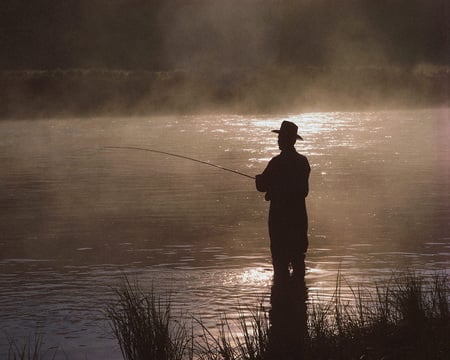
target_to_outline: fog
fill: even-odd
[[[227,254],[237,256],[259,254],[267,239],[267,202],[256,191],[252,180],[193,162],[142,151],[103,148],[109,145],[161,149],[221,165],[251,175],[260,174],[271,156],[278,153],[276,138],[270,131],[286,116],[265,116],[195,115],[81,119],[49,119],[0,122],[0,131],[4,137],[0,145],[0,163],[5,170],[0,178],[3,220],[0,231],[5,236],[0,245],[2,258],[70,259],[82,263],[148,261],[148,249],[181,244],[197,247],[224,247]],[[428,241],[445,244],[448,214],[448,109],[414,111],[313,113],[288,117],[300,125],[305,141],[296,145],[298,150],[308,156],[312,167],[308,205],[312,251],[322,248],[333,248],[334,254],[348,254],[348,246],[357,243],[371,244],[373,251],[426,251],[421,247]],[[134,251],[123,253],[120,249],[129,241]],[[210,261],[202,252],[201,261]],[[159,257],[152,258],[151,263],[161,261]],[[90,253],[78,249],[94,249]]]
[[[277,51],[276,41],[278,37],[276,24],[280,15],[272,11],[276,9],[273,1],[268,4],[261,1],[233,1],[181,2],[174,8],[167,8],[162,15],[165,24],[164,37],[164,47],[169,67],[174,68],[200,69],[235,68],[250,67],[267,65],[276,61]]]
[[[376,64],[390,62],[405,64],[428,63],[446,65],[448,50],[448,3],[444,0],[384,0],[380,1],[360,0],[302,0],[298,1],[252,0],[70,0],[62,2],[47,0],[4,0],[1,5],[0,20],[1,28],[0,47],[4,55],[0,61],[1,67],[11,69],[34,68],[42,69],[99,67],[129,69],[164,70],[182,67],[224,66],[228,67],[259,66],[276,62],[315,65],[333,64],[337,62],[356,64]]]
[[[0,50],[1,117],[81,115],[96,113],[184,112],[216,109],[234,111],[261,112],[291,110],[377,107],[385,104],[403,107],[413,104],[428,106],[447,104],[448,69],[446,56],[449,52],[448,31],[448,6],[446,0],[385,0],[376,2],[369,0],[302,0],[298,1],[252,0],[70,0],[62,2],[47,0],[4,0],[0,6]]]
[[[104,151],[103,146],[137,146],[160,149],[208,161],[251,174],[260,173],[271,156],[279,152],[272,132],[292,112],[306,140],[297,149],[308,156],[313,167],[308,205],[311,239],[308,261],[310,287],[333,295],[337,270],[352,274],[350,280],[384,278],[394,267],[411,265],[420,271],[448,268],[448,139],[449,29],[448,0],[1,0],[0,5],[0,146],[2,217],[0,246],[2,323],[12,337],[0,343],[0,356],[11,348],[13,336],[28,337],[38,328],[69,357],[82,356],[104,345],[107,359],[117,345],[100,333],[99,311],[105,303],[106,288],[118,281],[123,267],[180,290],[183,304],[193,304],[199,318],[217,319],[217,310],[235,308],[234,299],[253,301],[261,293],[261,284],[250,281],[241,287],[227,269],[235,268],[238,275],[250,267],[271,274],[267,226],[267,204],[248,178],[223,175],[199,164],[123,151]],[[379,111],[388,108],[408,111]]]

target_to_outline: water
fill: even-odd
[[[297,149],[309,158],[312,168],[308,206],[310,221],[310,247],[307,257],[307,283],[310,299],[325,300],[333,293],[338,268],[347,283],[368,285],[388,279],[393,271],[411,269],[426,273],[436,270],[450,273],[449,141],[450,137],[449,109],[351,113],[317,113],[283,116],[222,116],[103,118],[6,121],[0,122],[0,191],[2,220],[0,224],[0,326],[9,336],[22,340],[37,333],[44,334],[44,349],[58,349],[56,359],[122,358],[104,317],[105,303],[112,299],[112,288],[120,284],[124,273],[139,280],[144,288],[172,294],[174,311],[199,317],[212,327],[219,321],[220,313],[234,314],[238,305],[254,305],[261,301],[268,303],[272,276],[266,222],[268,205],[249,179],[190,161],[140,151],[107,149],[102,146],[134,146],[168,151],[212,162],[252,175],[260,173],[270,158],[278,152],[275,135],[271,133],[285,118],[296,122],[305,141],[297,144]],[[0,357],[4,357],[10,347],[3,333],[0,337]]]

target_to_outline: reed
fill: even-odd
[[[6,333],[6,337],[9,343],[9,348],[7,358],[7,360],[35,360],[54,359],[56,356],[57,349],[54,349],[54,353],[50,354],[51,350],[43,351],[43,335],[37,333],[33,336],[30,336],[20,341],[11,336]]]
[[[152,291],[150,295],[144,294],[140,286],[136,281],[132,283],[127,277],[124,286],[116,290],[117,302],[109,304],[106,310],[106,314],[110,321],[112,330],[118,341],[122,354],[125,359],[133,360],[140,359],[179,360],[192,357],[192,345],[193,336],[189,334],[188,328],[182,323],[172,318],[170,308],[170,297],[164,301]]]
[[[329,301],[309,301],[307,317],[308,332],[301,341],[302,357],[307,359],[446,359],[450,351],[448,336],[450,332],[450,321],[449,310],[450,288],[447,274],[436,274],[427,278],[411,272],[404,274],[397,274],[382,286],[376,284],[371,291],[348,285],[353,298],[345,300],[342,295],[343,277],[338,273],[335,292]],[[145,359],[252,360],[274,360],[278,358],[271,353],[271,325],[268,311],[260,304],[251,310],[239,308],[237,319],[231,320],[224,314],[218,329],[208,329],[201,320],[197,320],[201,335],[195,336],[187,331],[188,327],[180,321],[176,325],[170,314],[170,301],[165,301],[163,306],[160,298],[155,297],[153,290],[148,294],[144,294],[137,283],[132,284],[127,279],[125,286],[117,291],[118,301],[109,307],[107,313],[112,323],[114,332],[126,359]]]
[[[352,301],[343,301],[340,294],[341,285],[339,280],[332,300],[327,303],[311,304],[309,315],[310,338],[306,347],[307,359],[327,359],[331,358],[344,359],[378,359],[382,358],[403,359],[444,359],[450,351],[446,335],[450,333],[449,308],[450,291],[448,277],[442,274],[435,274],[429,279],[410,272],[405,274],[397,274],[384,286],[375,285],[375,293],[369,296],[359,286],[356,290],[350,287],[353,297]]]
[[[221,320],[218,335],[214,335],[201,321],[197,320],[202,330],[202,334],[196,344],[196,355],[198,360],[232,360],[236,359],[249,360],[263,360],[268,358],[269,344],[269,320],[267,312],[261,302],[256,308],[245,311],[242,307],[238,307],[238,315],[237,319],[231,320],[224,315]]]

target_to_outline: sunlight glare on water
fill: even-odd
[[[272,276],[272,272],[265,268],[259,267],[258,267],[246,270],[242,273],[242,281],[243,283],[247,283],[251,285],[258,285],[258,284],[262,285],[266,285],[271,282]]]
[[[425,274],[438,270],[450,274],[449,217],[449,109],[414,111],[318,113],[258,116],[217,115],[74,119],[47,119],[28,121],[3,121],[0,125],[3,136],[0,141],[0,196],[5,205],[0,226],[0,319],[3,329],[13,336],[25,337],[38,328],[47,338],[46,346],[59,346],[72,359],[121,357],[104,316],[104,305],[113,298],[112,288],[121,285],[125,274],[140,281],[145,291],[170,292],[175,311],[203,318],[209,326],[215,327],[222,313],[237,317],[236,305],[252,306],[270,299],[272,271],[267,225],[268,204],[251,179],[193,162],[143,151],[108,149],[104,146],[132,146],[172,152],[230,168],[253,176],[262,172],[269,160],[278,153],[277,135],[270,131],[278,128],[283,120],[295,121],[304,140],[296,144],[297,150],[307,156],[311,164],[310,191],[307,201],[309,220],[309,247],[306,259],[306,282],[309,300],[325,301],[333,295],[339,270],[345,283],[371,286],[389,279],[395,270],[412,269]],[[0,357],[7,355],[8,342],[0,336]],[[342,297],[351,298],[351,291],[344,287]]]

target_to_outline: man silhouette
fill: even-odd
[[[308,228],[308,220],[305,200],[309,190],[309,182],[310,166],[306,157],[298,153],[294,146],[297,140],[303,140],[297,133],[298,128],[293,122],[283,121],[279,130],[272,130],[278,134],[278,143],[281,153],[271,160],[262,174],[256,176],[256,189],[261,192],[266,192],[265,200],[270,201],[269,220],[269,227],[270,245],[275,278],[279,279],[288,278],[290,274],[289,268],[291,265],[294,276],[304,277],[304,259],[308,246],[307,232]]]

